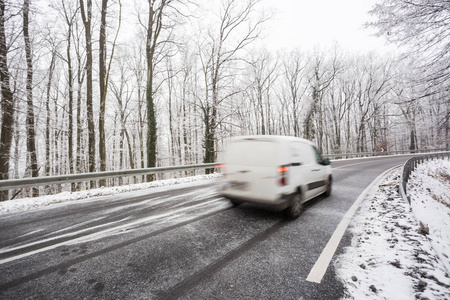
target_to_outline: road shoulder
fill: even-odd
[[[449,298],[450,279],[442,262],[438,260],[430,241],[421,228],[408,203],[405,203],[398,193],[398,187],[400,168],[387,173],[385,178],[376,188],[375,194],[365,200],[351,222],[347,234],[352,234],[351,245],[345,248],[343,252],[334,259],[334,266],[338,277],[344,284],[346,299],[364,299],[369,298],[392,299],[442,299]]]

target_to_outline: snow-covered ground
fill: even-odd
[[[450,160],[434,160],[419,165],[410,177],[407,187],[407,194],[411,196],[411,206],[403,200],[398,193],[400,169],[393,170],[377,188],[374,195],[364,201],[349,227],[353,235],[352,244],[335,261],[335,267],[339,276],[345,287],[345,299],[450,299]]]

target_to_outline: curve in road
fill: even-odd
[[[162,299],[274,299],[339,299],[343,294],[342,285],[335,277],[332,265],[325,267],[322,280],[306,280],[336,229],[356,200],[375,179],[386,170],[406,162],[408,155],[333,162],[334,176],[333,195],[327,198],[320,197],[308,203],[305,211],[296,221],[286,221],[283,215],[255,209],[247,204],[234,208],[216,194],[218,183],[212,180],[198,187],[175,188],[170,191],[149,190],[135,194],[127,194],[79,203],[73,203],[35,211],[0,217],[0,298],[54,298],[77,299],[81,298]],[[337,248],[338,254],[350,241],[350,236],[345,233]]]

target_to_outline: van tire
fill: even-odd
[[[324,192],[325,197],[329,197],[331,195],[332,189],[332,177],[330,176],[326,184],[326,189],[325,194]]]
[[[294,219],[296,218],[302,213],[303,209],[303,198],[301,192],[296,192],[298,193],[294,193],[291,197],[291,205],[287,208],[286,212],[288,216],[289,217]]]
[[[230,198],[228,198],[232,205],[234,206],[238,206],[242,204],[242,202],[238,200]]]

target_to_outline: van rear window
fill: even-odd
[[[277,159],[276,148],[277,144],[271,141],[257,140],[251,140],[237,141],[229,144],[226,158],[227,164],[232,165],[259,166],[273,166]]]

